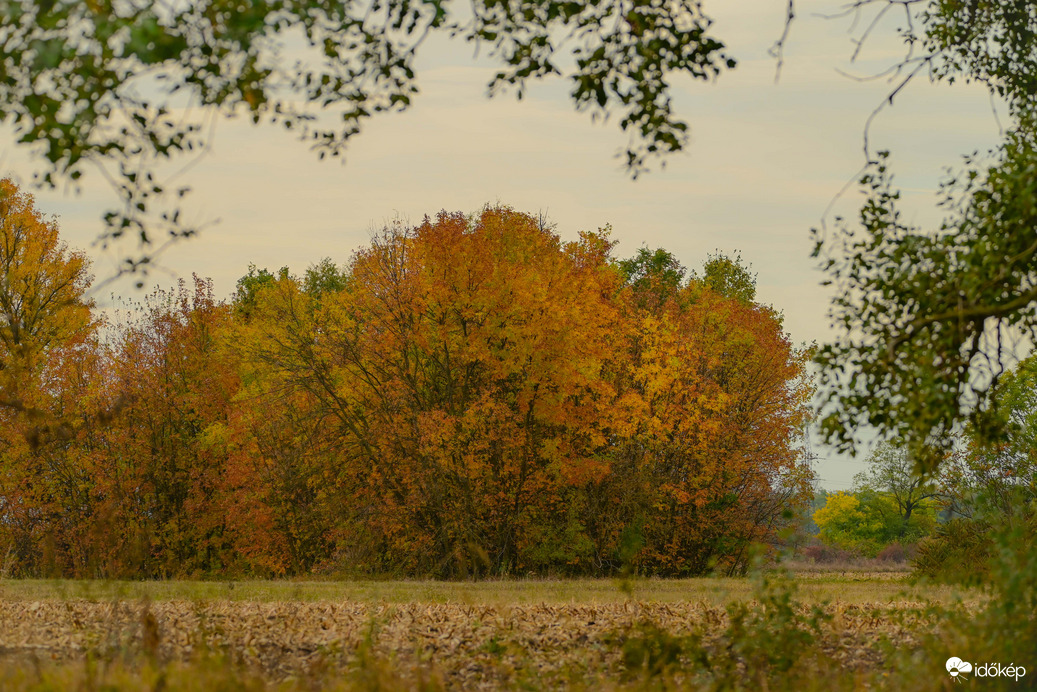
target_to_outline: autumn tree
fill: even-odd
[[[57,222],[45,218],[35,207],[32,196],[19,190],[8,178],[0,180],[0,373],[2,389],[1,405],[25,413],[27,404],[24,398],[41,387],[40,377],[51,353],[95,328],[90,313],[92,302],[85,296],[91,278],[88,272],[88,262],[82,253],[71,251],[59,240]]]
[[[214,298],[211,282],[195,277],[191,286],[181,280],[175,291],[156,291],[127,322],[121,325],[112,345],[112,387],[128,401],[108,428],[101,433],[108,448],[104,479],[110,484],[111,512],[117,516],[125,537],[123,544],[142,559],[140,564],[126,566],[137,574],[151,576],[178,576],[229,571],[239,566],[227,532],[223,490],[226,479],[226,440],[230,403],[239,386],[237,365],[222,346],[221,335],[230,317],[230,308]]]
[[[804,496],[809,474],[796,443],[809,390],[801,352],[792,347],[775,312],[742,296],[721,294],[662,250],[616,263],[607,228],[564,243],[543,220],[501,206],[473,215],[442,213],[416,227],[388,226],[343,266],[325,258],[300,276],[250,267],[229,304],[217,300],[206,279],[157,292],[106,325],[104,340],[92,337],[92,322],[40,349],[32,404],[69,423],[37,439],[10,435],[3,450],[4,537],[17,553],[20,572],[109,577],[229,574],[285,575],[330,569],[452,576],[524,572],[609,573],[628,566],[665,575],[742,568],[750,543],[772,540],[786,510]]]
[[[852,493],[840,491],[827,496],[824,505],[816,510],[812,517],[819,530],[819,536],[826,543],[846,549],[860,549],[869,542],[873,542],[881,529],[881,525],[867,520],[865,513],[861,508],[860,500]],[[870,552],[875,553],[875,545]]]
[[[27,455],[10,457],[24,473],[19,492],[5,494],[19,499],[24,512],[38,527],[26,537],[27,526],[13,512],[11,526],[22,532],[18,567],[23,573],[94,577],[152,577],[232,573],[250,565],[235,556],[227,529],[226,431],[230,401],[237,388],[237,366],[220,348],[220,333],[229,319],[229,308],[215,301],[210,283],[197,279],[191,289],[182,281],[175,292],[158,291],[106,327],[105,339],[85,342],[49,373],[48,386],[57,414],[66,422]]]
[[[315,357],[317,301],[327,283],[313,280],[301,282],[284,267],[275,274],[250,265],[248,273],[239,280],[234,302],[235,323],[227,338],[238,355],[242,385],[234,401],[229,430],[227,486],[228,520],[235,549],[257,569],[276,574],[304,572],[327,562],[340,549],[339,558],[371,565],[378,559],[358,533],[363,529],[349,523],[354,513],[364,514],[360,495],[354,493],[352,454],[339,419],[329,407],[327,372]]]
[[[19,190],[8,178],[0,181],[0,424],[0,511],[4,518],[1,530],[17,563],[39,570],[41,545],[50,540],[50,551],[68,556],[76,547],[69,537],[89,519],[84,513],[84,492],[89,485],[88,466],[67,451],[80,429],[90,423],[91,381],[98,372],[93,351],[97,324],[90,314],[92,303],[86,295],[90,280],[86,258],[60,241],[57,223],[37,210],[31,196]],[[54,530],[59,523],[65,530]]]
[[[497,207],[474,217],[444,213],[416,228],[390,227],[352,259],[343,291],[323,294],[320,306],[295,283],[264,293],[273,316],[250,349],[250,357],[273,366],[273,375],[307,391],[334,424],[338,451],[354,494],[356,530],[377,538],[385,565],[448,574],[516,569],[530,560],[532,529],[566,516],[564,489],[584,483],[608,470],[594,453],[603,443],[599,409],[610,397],[598,374],[608,354],[607,334],[616,324],[608,300],[618,282],[607,262],[609,241],[590,233],[577,243],[564,244],[532,217]]]
[[[618,401],[628,415],[626,432],[613,445],[614,470],[598,516],[615,518],[602,534],[617,548],[635,536],[639,549],[630,557],[649,571],[673,574],[696,574],[718,566],[735,571],[744,567],[749,544],[771,538],[785,511],[808,497],[811,473],[798,445],[810,389],[804,372],[805,354],[793,347],[775,312],[737,296],[719,295],[705,280],[694,277],[684,284],[672,282],[677,275],[667,252],[644,250],[621,266],[638,269],[626,272],[631,327],[622,365],[616,369]],[[625,514],[604,510],[615,502],[610,495],[629,499]],[[725,264],[744,272],[736,259]]]

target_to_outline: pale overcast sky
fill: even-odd
[[[627,141],[614,122],[602,124],[572,110],[564,81],[531,87],[524,100],[484,97],[495,67],[488,60],[473,61],[471,45],[440,39],[427,44],[419,74],[420,93],[407,113],[376,117],[349,148],[346,164],[322,161],[284,130],[227,120],[218,124],[212,149],[182,180],[193,188],[187,209],[191,219],[220,221],[165,253],[152,279],[164,285],[193,272],[213,278],[218,294],[228,296],[250,262],[273,270],[286,264],[296,273],[327,255],[340,263],[395,215],[415,222],[442,209],[471,212],[498,201],[522,211],[547,213],[564,239],[611,223],[619,257],[632,255],[640,245],[667,248],[690,268],[698,268],[710,251],[740,251],[758,274],[758,298],[784,312],[786,327],[797,342],[824,341],[829,333],[825,317],[828,297],[811,257],[810,232],[839,191],[863,165],[862,136],[865,121],[891,87],[886,81],[858,82],[839,74],[838,69],[865,76],[885,68],[904,53],[892,32],[880,32],[865,47],[863,58],[851,66],[851,19],[821,19],[841,6],[837,0],[799,0],[780,81],[775,85],[775,62],[767,53],[783,28],[785,0],[706,1],[705,8],[739,66],[712,84],[676,79],[675,100],[678,112],[691,123],[692,142],[686,153],[669,158],[666,166],[632,182],[614,155]],[[916,222],[936,220],[933,194],[944,167],[958,165],[961,154],[990,148],[998,141],[998,124],[982,88],[934,86],[919,80],[875,122],[871,135],[874,149],[892,149],[894,167]],[[80,196],[35,192],[39,208],[58,215],[65,240],[92,253],[99,278],[110,275],[119,255],[89,247],[100,230],[100,212],[115,202],[113,194],[99,179],[91,181]],[[863,464],[817,449],[823,460],[816,466],[823,488],[846,489]],[[12,134],[0,131],[0,168],[27,182],[32,172],[25,153],[12,148]],[[852,217],[860,196],[852,190],[835,208]],[[131,281],[110,287],[118,294],[135,295]]]

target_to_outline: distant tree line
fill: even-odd
[[[815,493],[812,517],[800,517],[796,544],[803,543],[803,532],[817,536],[825,545],[860,555],[874,557],[899,546],[898,554],[914,555],[915,568],[926,576],[953,582],[983,582],[995,557],[999,538],[1010,534],[1012,541],[1030,545],[1037,534],[1037,356],[1029,356],[1001,378],[992,395],[1001,419],[997,424],[1008,432],[998,441],[991,442],[969,425],[947,445],[953,450],[941,461],[939,472],[920,473],[921,461],[913,456],[907,443],[882,443],[867,457],[868,469],[856,476],[851,491]]]

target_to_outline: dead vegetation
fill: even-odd
[[[730,610],[703,602],[626,602],[517,605],[440,603],[193,601],[68,600],[0,601],[0,648],[7,662],[46,678],[46,672],[99,661],[128,667],[141,660],[152,666],[189,666],[203,659],[239,670],[266,682],[345,680],[382,668],[403,686],[463,689],[580,686],[592,680],[620,681],[662,666],[675,683],[694,679],[696,656],[731,645],[720,638],[730,626]],[[881,666],[891,641],[908,648],[927,619],[920,601],[834,603],[823,607],[817,643],[820,651],[849,675]]]

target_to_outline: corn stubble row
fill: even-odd
[[[428,667],[452,684],[489,689],[514,678],[518,670],[539,675],[613,675],[623,667],[621,641],[648,623],[677,637],[701,633],[706,644],[727,626],[725,609],[701,603],[616,603],[565,605],[374,604],[350,602],[301,603],[297,602],[183,601],[149,602],[68,600],[64,601],[0,602],[0,651],[8,660],[71,661],[86,655],[183,661],[212,656],[257,670],[274,680],[309,674],[314,670],[346,669],[364,657],[391,661],[396,671]],[[829,655],[848,668],[872,666],[883,659],[881,640],[908,643],[923,617],[913,603],[835,604],[826,607],[832,619],[823,626],[822,646]]]

